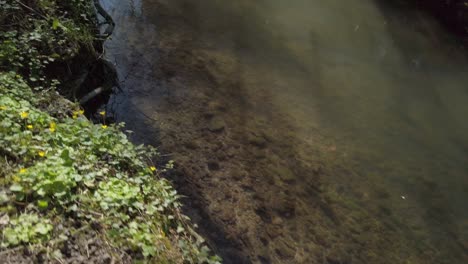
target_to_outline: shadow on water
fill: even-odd
[[[409,181],[417,184],[416,193],[418,206],[424,210],[423,215],[427,227],[433,234],[435,244],[445,241],[452,243],[454,248],[459,248],[451,253],[466,251],[466,240],[468,236],[466,222],[468,218],[466,207],[461,201],[466,199],[468,183],[465,178],[468,170],[466,149],[468,145],[468,138],[466,134],[468,127],[464,117],[468,111],[464,105],[468,97],[468,89],[464,87],[468,80],[467,76],[468,68],[468,57],[460,39],[445,31],[445,25],[431,19],[427,19],[427,13],[417,5],[399,2],[377,1],[379,7],[389,24],[388,30],[395,42],[408,66],[407,71],[412,73],[422,85],[412,84],[411,92],[398,90],[400,93],[395,96],[398,100],[406,123],[418,128],[418,133],[413,141],[419,141],[418,148],[431,155],[425,163],[429,170],[422,173],[415,173],[409,176]],[[414,114],[415,110],[421,112],[426,112],[424,116]],[[402,27],[409,27],[411,30],[401,30]],[[430,3],[428,8],[433,8]]]
[[[467,125],[464,121],[466,90],[461,88],[467,79],[462,73],[468,64],[461,59],[454,60],[440,49],[452,46],[444,40],[435,41],[441,34],[431,19],[389,6],[377,5],[372,1],[288,1],[150,0],[130,1],[106,0],[105,5],[117,22],[116,34],[107,44],[108,57],[116,62],[124,92],[115,95],[108,106],[115,114],[116,121],[125,121],[134,141],[158,146],[168,159],[175,159],[177,167],[169,177],[185,196],[186,211],[200,227],[200,232],[207,237],[212,248],[230,263],[461,263],[467,260],[468,224],[464,202],[467,197]]]

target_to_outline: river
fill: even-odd
[[[228,263],[412,263],[468,263],[468,57],[454,37],[425,13],[394,1],[343,0],[237,0],[106,0],[102,3],[115,19],[117,25],[113,36],[106,44],[107,58],[116,64],[123,92],[115,93],[106,107],[118,122],[125,122],[134,142],[156,145],[164,157],[175,161],[175,170],[167,176],[184,196],[185,211],[199,227],[199,232],[206,237],[210,246]]]

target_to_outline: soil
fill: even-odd
[[[37,263],[65,263],[74,264],[97,263],[101,264],[120,263],[133,263],[130,255],[125,252],[118,251],[108,246],[107,243],[100,239],[100,235],[95,231],[91,229],[80,229],[71,236],[69,231],[64,232],[69,235],[65,241],[56,241],[48,246],[55,246],[55,251],[50,248],[36,248],[18,247],[0,252],[0,263],[16,264]]]

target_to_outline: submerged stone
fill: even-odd
[[[209,121],[208,126],[208,130],[212,132],[219,132],[223,131],[225,127],[225,123],[223,119],[219,117],[214,117]]]
[[[207,164],[208,167],[210,171],[213,171],[220,170],[220,166],[218,162],[214,161],[209,161]]]
[[[279,166],[270,166],[270,170],[279,176],[280,179],[285,182],[291,182],[295,180],[296,178],[295,174],[287,167],[282,165],[277,165]]]
[[[249,133],[247,137],[247,141],[251,144],[258,147],[265,147],[267,142],[264,136],[255,134],[256,133]]]
[[[272,221],[273,224],[278,225],[282,225],[283,223],[283,221],[281,217],[277,216],[275,216]]]
[[[294,257],[296,253],[296,249],[294,247],[294,243],[291,242],[293,241],[289,241],[282,239],[280,239],[276,241],[275,250],[276,252],[281,258],[286,259],[290,259]]]
[[[185,142],[184,146],[188,148],[189,149],[190,149],[194,150],[199,148],[200,146],[199,142],[196,140],[190,140],[186,142]]]

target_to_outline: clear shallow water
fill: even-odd
[[[468,61],[454,39],[435,22],[420,12],[399,6],[390,6],[377,1],[226,1],[165,1],[153,0],[127,1],[109,0],[104,2],[118,24],[112,40],[107,43],[109,59],[116,62],[124,92],[115,95],[107,107],[134,132],[133,140],[158,146],[179,164],[171,177],[187,197],[188,211],[214,248],[230,263],[466,263],[468,259],[468,135]]]

